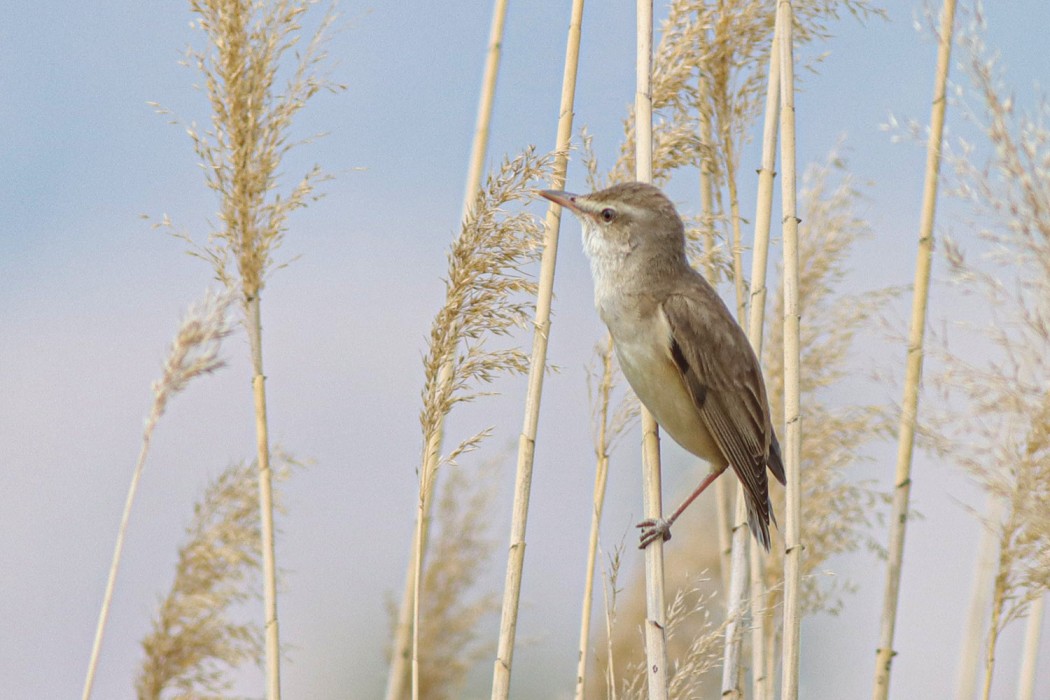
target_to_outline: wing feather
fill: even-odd
[[[700,279],[690,294],[671,294],[662,305],[672,331],[672,356],[704,423],[723,455],[732,467],[748,495],[749,524],[756,537],[768,550],[769,544],[768,523],[773,514],[768,495],[767,465],[783,483],[783,468],[770,418],[764,383],[758,362],[745,336],[715,292]],[[702,294],[697,300],[696,290]]]

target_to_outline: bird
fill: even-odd
[[[686,450],[711,464],[709,474],[669,517],[642,520],[640,549],[659,539],[669,540],[672,523],[730,465],[743,487],[751,533],[768,552],[770,547],[769,523],[777,524],[769,497],[767,468],[781,484],[785,484],[783,461],[775,431],[760,364],[744,332],[714,288],[687,261],[683,223],[673,203],[654,185],[629,181],[584,195],[546,189],[539,194],[573,213],[582,223],[584,251],[589,259],[594,285],[594,303],[599,316],[608,328],[622,372],[638,398],[665,432]]]

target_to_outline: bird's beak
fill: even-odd
[[[559,205],[568,209],[576,214],[583,214],[582,210],[576,205],[576,200],[579,195],[570,192],[551,190],[544,190],[540,192],[543,197]]]

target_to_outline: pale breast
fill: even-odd
[[[683,448],[720,468],[727,463],[702,420],[670,353],[671,329],[666,317],[658,306],[643,318],[618,305],[605,303],[599,309],[611,332],[619,361],[624,375],[642,403],[653,415],[662,428]]]

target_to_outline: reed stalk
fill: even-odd
[[[586,673],[593,602],[594,576],[598,549],[598,543],[607,482],[610,444],[615,435],[615,426],[610,425],[610,401],[614,378],[613,346],[611,336],[607,335],[598,350],[601,366],[596,395],[592,397],[596,407],[594,416],[595,422],[594,444],[596,460],[595,482],[593,496],[583,600],[581,606],[581,619],[574,696],[575,700],[583,700],[586,684]]]
[[[211,263],[218,278],[241,298],[251,357],[251,381],[255,420],[263,567],[266,696],[271,700],[280,699],[280,656],[272,476],[268,432],[266,391],[262,349],[261,293],[275,264],[273,254],[283,241],[290,213],[316,199],[315,186],[326,177],[317,166],[283,194],[278,189],[283,156],[302,141],[292,140],[290,132],[294,116],[321,90],[335,91],[344,87],[330,82],[317,68],[326,58],[325,45],[334,14],[329,10],[311,40],[300,48],[303,17],[312,3],[307,0],[278,0],[267,5],[249,0],[190,0],[196,26],[207,36],[208,49],[188,51],[188,56],[204,77],[204,88],[212,108],[211,127],[202,133],[192,124],[187,130],[201,161],[207,184],[220,198],[219,227],[212,231],[207,246],[196,246],[192,252]],[[288,70],[288,78],[281,87],[278,77]]]
[[[669,680],[665,631],[666,627],[666,613],[663,550],[663,540],[658,538],[645,548],[646,594],[646,618],[644,624],[648,697],[652,700],[667,700]],[[653,6],[652,0],[636,0],[636,83],[634,116],[635,132],[635,180],[651,184],[653,178],[652,97]],[[643,405],[641,412],[644,500],[644,516],[648,519],[662,518],[662,494],[659,437],[659,428],[652,414]]]
[[[728,620],[722,686],[723,697],[740,697],[739,648],[741,641],[736,620],[742,617],[746,593],[744,582],[750,567],[750,594],[752,613],[752,658],[753,692],[757,699],[772,688],[772,679],[767,676],[765,656],[773,654],[766,641],[773,638],[769,631],[769,614],[761,611],[764,589],[760,567],[761,555],[757,550],[748,555],[749,541],[746,507],[742,488],[738,486],[732,534],[732,563],[727,608]],[[776,156],[780,85],[779,80],[779,54],[777,50],[779,26],[775,22],[773,42],[769,57],[769,66],[763,129],[762,154],[756,210],[750,290],[750,311],[748,321],[748,338],[756,354],[761,357],[767,292],[766,284]]]
[[[540,406],[551,322],[550,317],[560,229],[561,208],[553,204],[548,207],[537,291],[532,354],[530,361],[522,431],[519,440],[508,561],[502,601],[499,639],[493,673],[492,698],[504,700],[509,697],[512,660],[515,640],[526,543],[525,538]],[[567,40],[551,186],[557,190],[564,187],[572,128],[575,90],[582,25],[583,0],[573,0]]]
[[[977,673],[981,666],[982,653],[981,642],[985,637],[984,627],[986,612],[989,608],[997,559],[998,540],[996,532],[991,526],[982,526],[979,538],[969,605],[963,630],[956,685],[958,700],[972,700],[976,689]],[[984,518],[989,523],[1000,523],[1007,508],[1004,500],[998,495],[990,494]]]
[[[946,91],[954,26],[955,0],[945,0],[942,6],[937,67],[931,113],[922,207],[913,294],[913,299],[899,431],[892,513],[890,519],[887,571],[872,696],[874,700],[886,700],[889,692],[894,637],[896,622],[907,520],[909,515],[912,458],[915,439],[919,396],[924,354],[923,350],[934,237],[934,225],[946,104]]]
[[[150,387],[154,398],[144,424],[140,450],[134,467],[119,526],[82,693],[83,700],[88,700],[91,695],[100,657],[102,644],[114,593],[132,508],[135,500],[155,429],[170,400],[184,389],[194,378],[219,370],[225,363],[218,356],[221,342],[231,331],[227,314],[231,301],[231,296],[209,293],[200,304],[191,307],[183,320],[164,365],[163,376]]]
[[[418,688],[418,587],[422,574],[422,564],[427,543],[427,528],[432,508],[433,479],[435,475],[443,443],[443,419],[426,446],[421,471],[421,496],[417,521],[411,545],[412,563],[407,572],[392,645],[393,650],[387,681],[385,700],[398,700],[404,694],[404,684],[410,675],[405,669],[410,657],[413,668],[411,675],[413,688]],[[506,0],[496,0],[494,4],[483,77],[462,206],[461,221],[466,221],[479,193],[489,138],[489,129],[500,62],[503,32],[507,5]],[[451,368],[446,364],[440,369],[438,382],[443,384],[451,379]]]
[[[1022,660],[1019,677],[1017,699],[1022,700],[1034,700],[1034,695],[1036,673],[1038,665],[1041,632],[1044,619],[1045,601],[1045,592],[1035,599],[1029,607],[1022,651]]]
[[[495,0],[493,8],[484,73],[479,101],[468,169],[461,220],[465,219],[470,207],[476,199],[484,170],[496,84],[500,63],[504,28],[507,8],[507,0]]]
[[[796,183],[793,33],[794,16],[791,0],[778,0],[777,21],[780,31],[777,45],[780,61],[780,134],[782,171],[781,190],[784,256],[783,273],[784,319],[784,385],[786,504],[784,535],[785,542],[784,611],[781,697],[787,700],[798,700],[800,649],[802,549],[801,532],[801,450],[802,435],[800,393],[800,331],[798,225]]]

